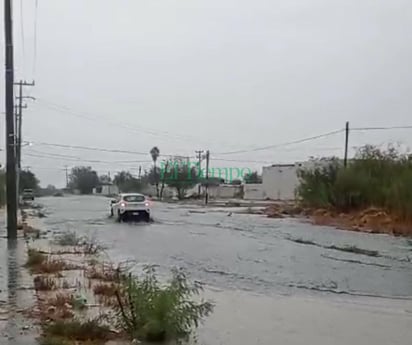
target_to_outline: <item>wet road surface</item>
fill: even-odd
[[[195,206],[181,206],[169,204],[154,204],[154,224],[119,224],[108,217],[109,199],[94,197],[40,198],[48,217],[42,220],[44,229],[54,233],[69,230],[95,237],[100,242],[108,247],[108,255],[113,261],[134,260],[138,271],[143,264],[157,264],[161,273],[166,273],[173,266],[185,267],[192,277],[207,284],[206,297],[216,303],[215,311],[198,331],[199,345],[271,345],[275,344],[290,345],[345,345],[349,344],[366,345],[408,345],[412,336],[412,265],[412,244],[406,239],[341,231],[325,227],[316,227],[295,220],[269,219],[259,216],[233,214],[229,217],[227,208],[214,213]],[[21,333],[21,326],[9,306],[19,300],[13,287],[22,283],[16,272],[16,250],[3,239],[0,243],[1,261],[0,272],[0,298],[11,311],[1,326],[0,343],[15,345],[35,343],[32,337],[12,336]],[[349,246],[359,253],[347,252]]]
[[[93,235],[108,248],[109,256],[115,260],[134,260],[139,264],[158,264],[162,273],[174,266],[184,267],[194,279],[200,280],[210,286],[224,290],[234,289],[254,292],[266,295],[293,295],[334,294],[389,297],[409,299],[412,295],[412,241],[404,238],[349,232],[326,227],[313,226],[304,222],[290,219],[269,219],[261,216],[236,214],[228,215],[228,211],[202,213],[204,209],[194,206],[155,203],[153,210],[154,223],[119,224],[108,217],[109,198],[80,196],[78,197],[46,198],[38,199],[45,207],[48,217],[44,220],[48,230],[55,231],[74,230],[81,234]],[[347,252],[349,246],[359,249],[360,253]]]

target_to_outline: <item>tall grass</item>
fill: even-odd
[[[157,280],[154,268],[151,266],[145,269],[145,274],[143,278],[134,277],[130,275],[123,283],[123,288],[117,294],[118,305],[116,306],[119,325],[132,339],[136,339],[150,341],[164,341],[170,339],[187,338],[198,325],[201,320],[212,312],[213,306],[210,302],[201,300],[197,302],[192,298],[200,292],[201,287],[198,283],[190,284],[182,271],[178,270],[172,270],[172,279],[166,284],[162,284]]]
[[[300,183],[297,189],[297,194],[305,205],[313,207],[333,207],[342,211],[347,211],[371,207],[380,207],[389,211],[401,220],[412,220],[412,156],[401,153],[391,146],[386,150],[381,150],[373,146],[367,145],[358,150],[355,159],[351,160],[345,169],[339,160],[334,159],[313,169],[308,169],[299,171]]]

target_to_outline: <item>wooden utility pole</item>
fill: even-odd
[[[347,167],[348,149],[349,131],[349,123],[347,120],[345,130],[345,144],[344,161],[344,165],[345,169]]]
[[[207,206],[208,202],[208,195],[209,177],[209,161],[210,153],[208,149],[206,152],[206,179],[205,196],[205,203]]]
[[[199,168],[198,176],[201,176],[201,169],[202,155],[204,151],[202,150],[198,150],[194,152],[197,154],[198,162],[198,170]],[[198,195],[200,198],[201,192],[201,183],[199,180],[198,189]]]
[[[66,189],[68,188],[69,184],[68,168],[68,167],[69,166],[65,165],[66,180]]]
[[[13,41],[12,16],[12,11],[11,0],[4,0],[5,50],[5,88],[6,122],[6,186],[7,208],[7,237],[10,239],[17,239],[17,196],[16,173],[15,138],[14,117],[14,92],[13,88],[14,78],[14,64]]]
[[[15,129],[17,132],[17,138],[16,143],[17,147],[16,150],[17,162],[18,170],[20,170],[21,166],[21,155],[22,133],[22,109],[28,108],[27,107],[27,105],[23,105],[23,100],[26,99],[30,99],[35,100],[35,98],[30,96],[23,96],[23,86],[33,86],[35,85],[34,81],[30,83],[21,80],[17,83],[14,84],[18,86],[19,86],[19,95],[15,98],[19,101],[18,102],[16,117],[16,125]]]

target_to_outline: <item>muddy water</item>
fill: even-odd
[[[199,208],[162,204],[154,205],[155,222],[151,224],[118,224],[108,217],[108,199],[95,197],[42,198],[48,215],[44,221],[48,230],[55,232],[74,230],[81,234],[94,235],[99,241],[108,246],[108,255],[115,260],[135,260],[137,269],[146,263],[157,264],[161,273],[166,273],[171,266],[185,267],[192,277],[208,285],[207,296],[216,301],[216,311],[200,330],[200,342],[206,345],[227,344],[231,345],[268,344],[349,344],[409,344],[412,337],[412,310],[412,245],[406,239],[341,231],[325,227],[316,227],[294,220],[274,220],[257,216],[233,214],[228,217],[228,211],[203,213]],[[348,248],[355,249],[357,253],[349,252]]]

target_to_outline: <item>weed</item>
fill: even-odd
[[[104,305],[114,307],[117,305],[116,293],[123,295],[123,292],[117,292],[120,290],[120,286],[117,284],[113,284],[102,283],[95,285],[93,289],[94,294],[97,296],[98,302]]]
[[[76,266],[68,264],[62,260],[57,260],[48,258],[40,251],[36,249],[29,248],[28,253],[28,257],[26,265],[33,273],[43,273],[50,274],[59,272],[63,270],[69,270],[77,268]]]
[[[69,289],[70,287],[69,282],[66,280],[64,280],[62,284],[62,289]]]
[[[116,294],[116,292],[119,288],[119,286],[115,284],[110,284],[100,283],[102,284],[97,284],[93,289],[94,294],[99,295],[101,295],[109,297],[114,297]]]
[[[99,341],[106,341],[112,338],[112,333],[107,325],[101,325],[99,319],[95,319],[91,320],[84,321],[76,320],[71,320],[69,321],[59,320],[49,325],[46,325],[44,328],[45,337],[59,337],[72,340],[81,341],[86,341],[90,340]]]
[[[187,281],[186,275],[180,270],[172,270],[173,277],[166,286],[161,285],[156,278],[155,270],[153,266],[149,266],[145,268],[145,274],[142,280],[138,278],[130,275],[123,283],[124,293],[123,297],[116,291],[116,295],[118,303],[116,307],[118,324],[132,339],[143,339],[149,341],[164,341],[168,339],[174,339],[187,338],[195,327],[196,329],[200,321],[211,313],[213,309],[213,305],[209,302],[202,301],[198,304],[192,300],[193,296],[198,294],[202,288],[199,283],[191,284]]]
[[[56,288],[56,282],[53,278],[44,276],[36,276],[34,279],[34,286],[35,290],[40,291],[46,291],[55,290]]]
[[[82,244],[84,251],[85,254],[91,255],[95,255],[105,250],[107,248],[106,247],[98,243],[97,239],[93,237],[89,237],[91,238],[84,238]]]
[[[26,266],[32,268],[32,267],[41,265],[47,260],[46,256],[42,254],[39,250],[31,248],[29,248],[28,251],[28,258],[26,264]]]
[[[61,234],[56,237],[55,241],[58,245],[65,246],[76,246],[80,245],[82,240],[81,238],[77,236],[76,232],[72,231],[68,231]]]
[[[86,276],[90,279],[103,280],[101,281],[112,282],[119,281],[122,276],[122,275],[121,271],[119,267],[116,268],[112,265],[102,265],[101,268],[93,267],[87,270],[86,272]]]
[[[55,297],[52,298],[47,301],[47,304],[50,305],[57,307],[57,308],[66,306],[68,304],[72,305],[72,296],[68,294],[62,293],[57,293]]]

